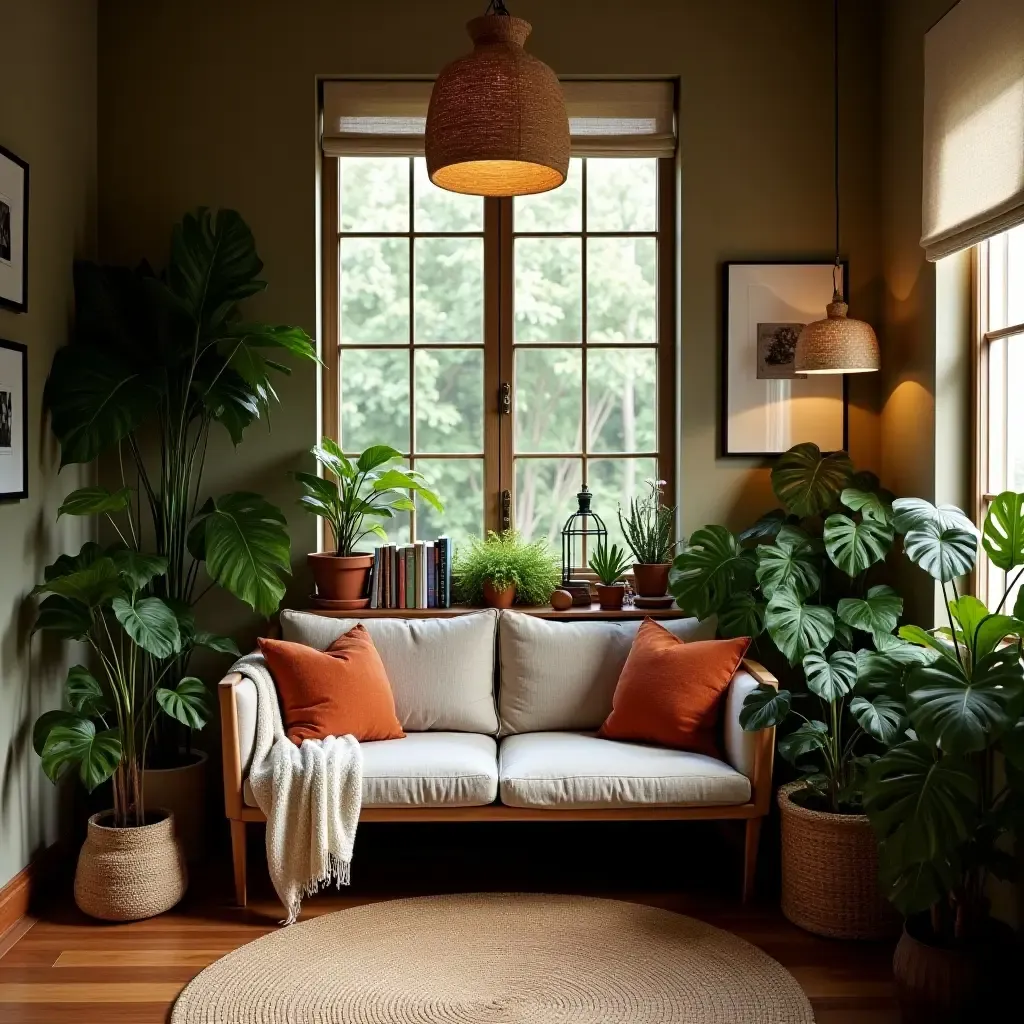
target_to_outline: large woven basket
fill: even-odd
[[[154,917],[179,903],[187,887],[187,871],[181,845],[175,833],[173,814],[165,810],[147,811],[147,816],[155,819],[152,823],[137,827],[119,828],[104,824],[112,815],[108,810],[89,818],[87,838],[79,854],[74,889],[76,903],[83,912],[98,919],[113,921],[128,921]]]
[[[781,814],[782,852],[782,912],[791,922],[813,933],[833,938],[871,940],[895,936],[900,930],[900,918],[881,892],[878,879],[877,841],[866,816],[832,814],[805,808],[791,799],[791,795],[803,785],[797,781],[781,788],[777,796]]]

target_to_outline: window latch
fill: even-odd
[[[502,531],[511,529],[511,492],[508,488],[501,492],[501,515]]]
[[[511,415],[511,386],[509,382],[502,382],[500,386],[500,395],[499,399],[500,407],[500,413],[503,415]]]

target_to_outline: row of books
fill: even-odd
[[[446,608],[451,607],[451,573],[452,551],[450,538],[442,537],[434,541],[420,541],[407,545],[383,545],[375,549],[370,581],[370,609],[391,609]]]

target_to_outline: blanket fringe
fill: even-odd
[[[343,859],[335,854],[330,854],[324,872],[318,877],[307,881],[302,887],[299,893],[287,908],[288,914],[287,918],[281,921],[281,925],[289,925],[295,923],[301,911],[301,905],[303,900],[316,894],[320,889],[333,883],[337,889],[351,884],[351,861]]]

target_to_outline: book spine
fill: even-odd
[[[397,574],[398,570],[397,561],[397,546],[391,543],[388,549],[389,579],[388,608],[393,609],[397,608]]]
[[[426,608],[425,593],[425,543],[421,540],[415,541],[414,552],[415,573],[414,586],[414,608]]]
[[[428,608],[434,608],[438,607],[437,602],[437,546],[436,542],[428,542],[427,547],[428,594]]]
[[[415,549],[411,544],[405,547],[405,572],[404,607],[412,610],[415,606],[415,570],[414,553]]]
[[[446,537],[441,537],[442,548],[440,562],[440,568],[441,584],[443,596],[443,602],[442,607],[451,608],[450,583],[451,561],[450,538]]]
[[[369,589],[370,599],[369,607],[372,609],[377,609],[377,591],[380,577],[379,564],[380,548],[374,548],[373,560],[371,568]]]
[[[406,548],[403,546],[398,548],[397,552],[398,562],[398,600],[397,607],[403,610],[406,606],[406,581],[407,569]]]

